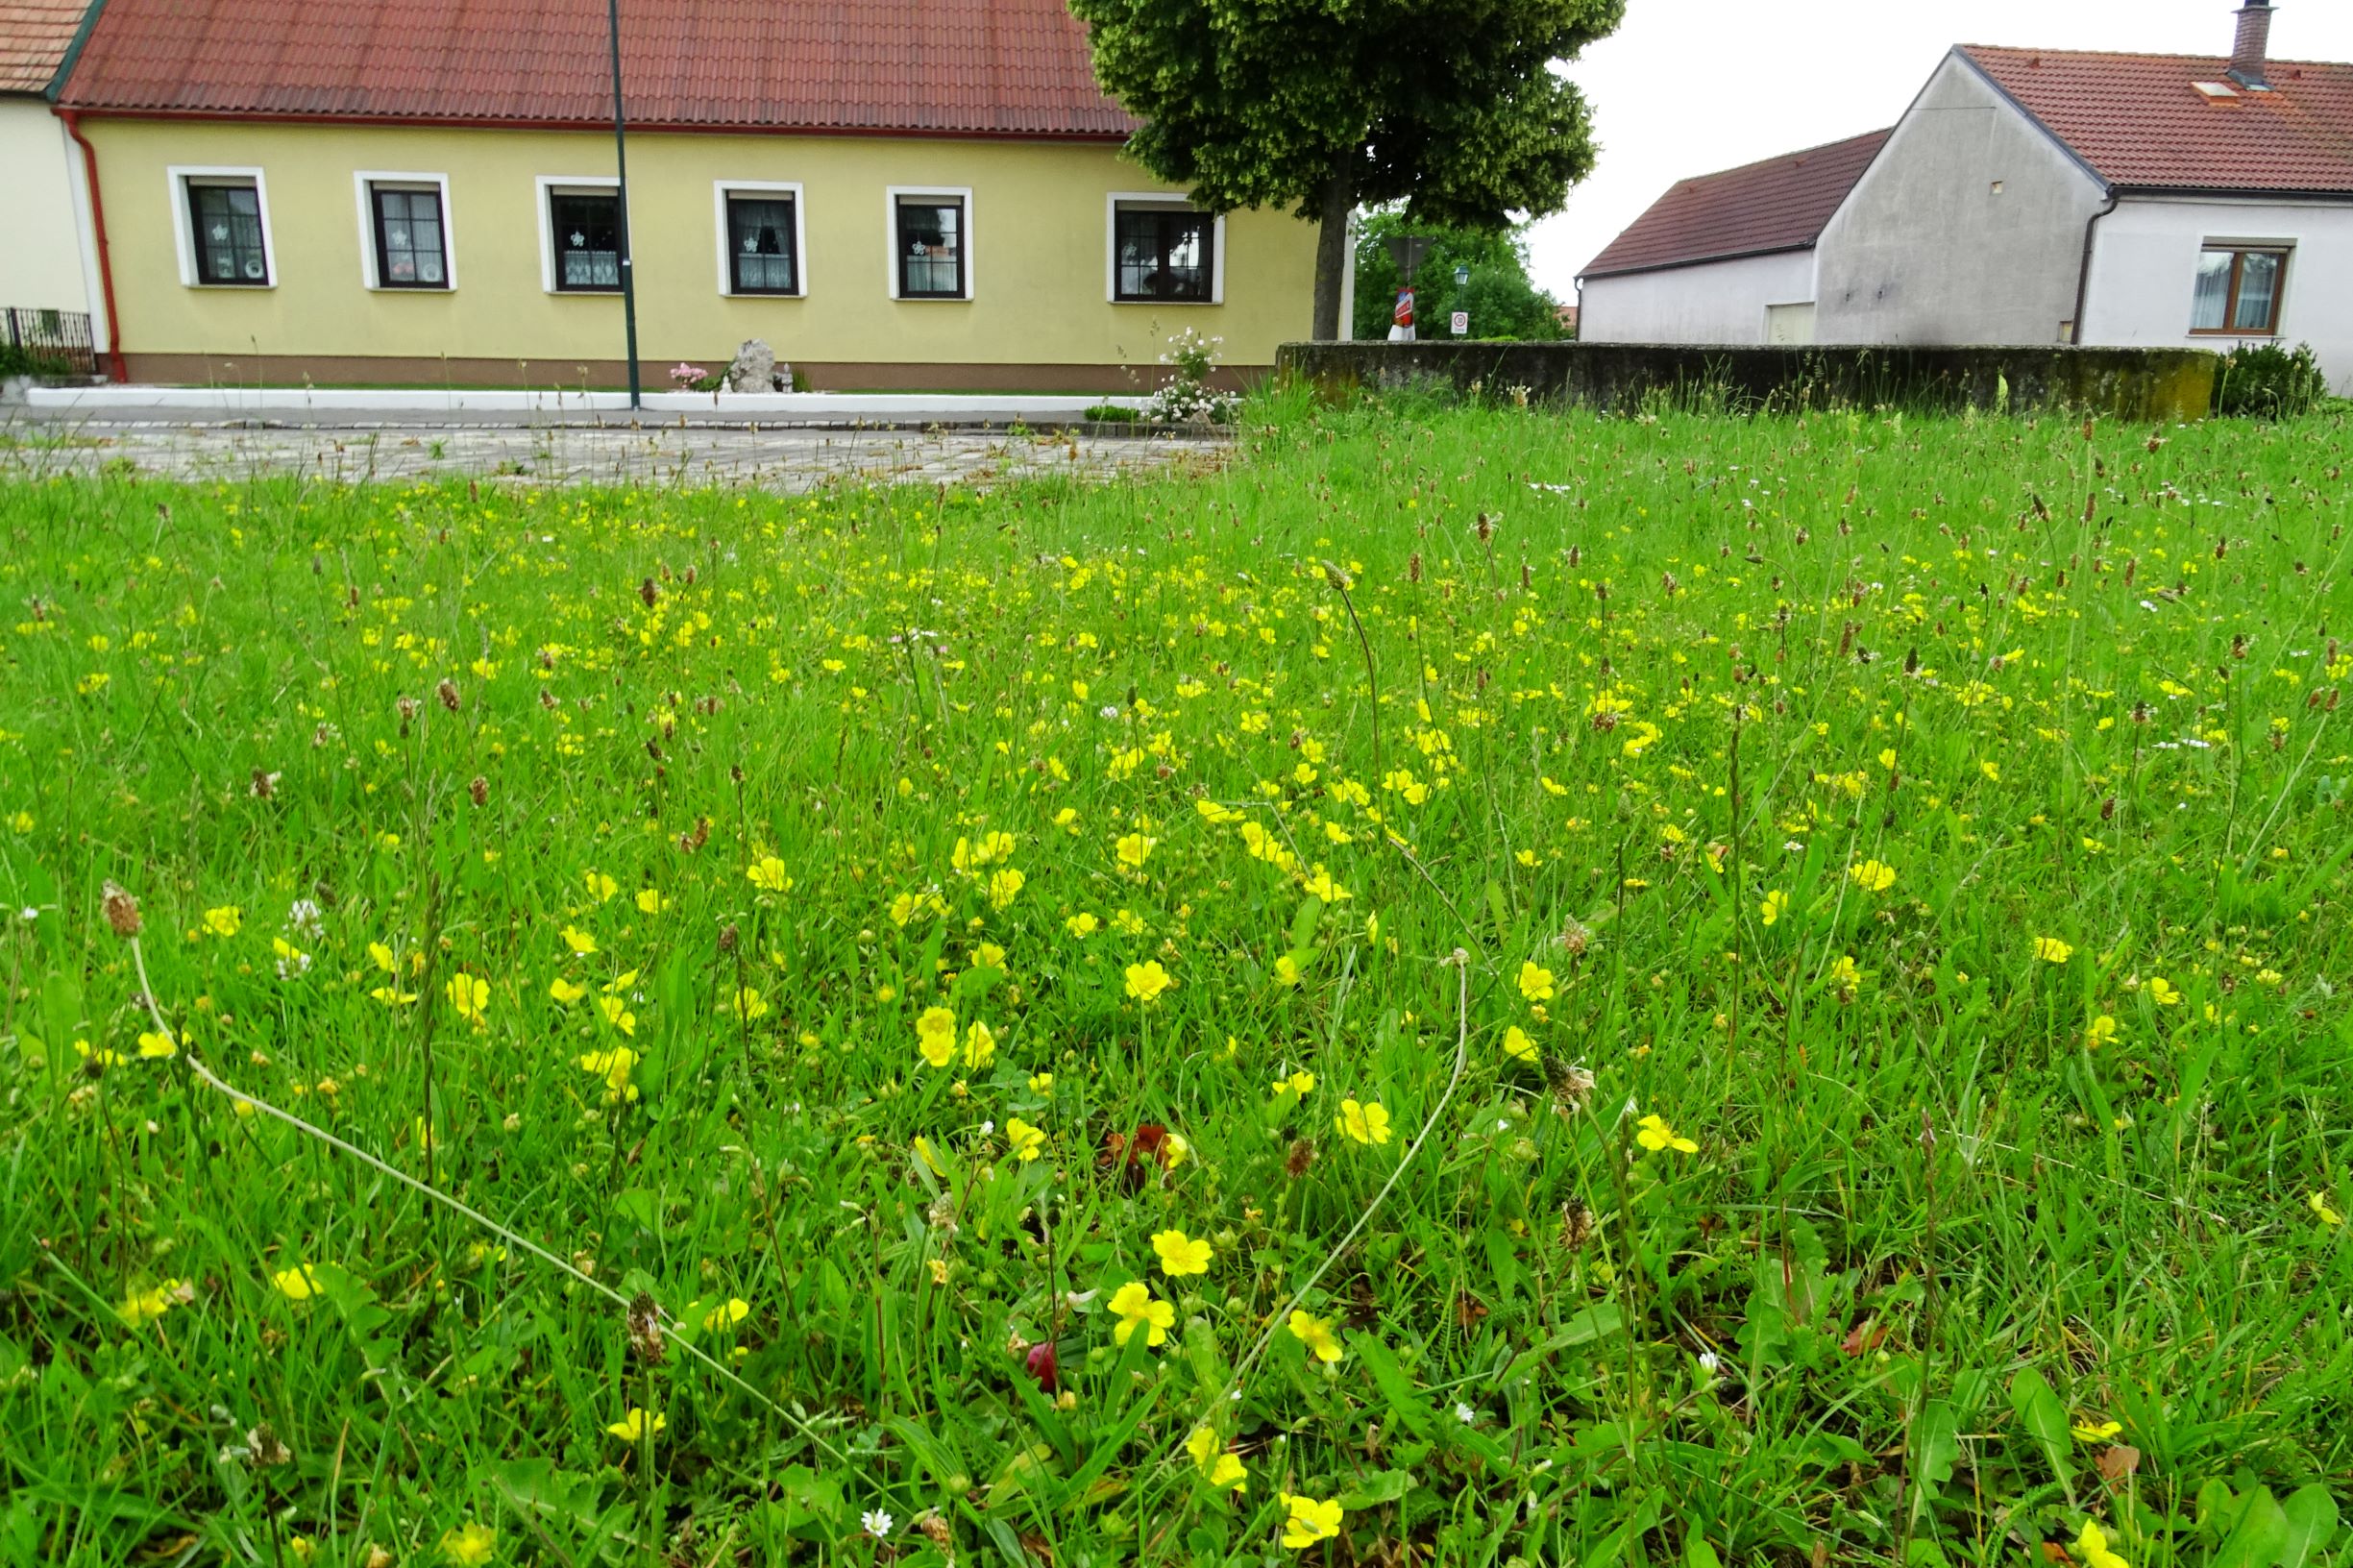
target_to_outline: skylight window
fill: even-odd
[[[2224,101],[2236,99],[2239,95],[2239,91],[2228,84],[2211,81],[2197,81],[2193,84],[2195,90],[2209,101]]]

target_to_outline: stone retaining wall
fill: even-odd
[[[1434,382],[1500,398],[1524,393],[1534,402],[1577,404],[1628,414],[1652,405],[1724,405],[1744,409],[1889,405],[1945,409],[2078,410],[2139,422],[2186,421],[2206,418],[2220,357],[2207,351],[2172,349],[1846,346],[1771,347],[1434,341],[1405,344],[1367,342],[1285,344],[1278,352],[1278,370],[1304,376],[1334,392],[1351,388],[1398,389]]]

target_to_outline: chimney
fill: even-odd
[[[2265,75],[2269,33],[2273,12],[2271,0],[2247,0],[2237,15],[2236,37],[2228,74],[2234,81],[2252,91],[2270,91]]]

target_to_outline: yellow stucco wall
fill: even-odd
[[[81,311],[87,309],[81,246],[71,199],[69,147],[61,123],[43,98],[0,94],[0,212],[6,213],[6,242],[0,244],[0,306],[41,307]]]
[[[1311,318],[1314,228],[1279,211],[1236,211],[1225,220],[1222,305],[1114,305],[1107,300],[1107,195],[1163,188],[1111,146],[925,139],[631,134],[628,154],[642,362],[723,367],[740,340],[757,335],[792,362],[1154,366],[1164,339],[1190,326],[1223,337],[1227,363],[1271,365],[1277,343],[1306,335]],[[135,355],[371,357],[619,361],[623,310],[618,297],[549,293],[543,282],[538,176],[610,176],[609,134],[85,119],[85,131],[98,150],[123,346]],[[263,170],[275,287],[191,287],[181,281],[172,166],[253,166]],[[447,175],[456,288],[443,293],[365,288],[356,170]],[[802,184],[805,298],[733,298],[721,293],[715,180]],[[970,186],[970,302],[893,301],[889,289],[886,189],[892,185]]]

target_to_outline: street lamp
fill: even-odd
[[[1458,288],[1466,286],[1470,278],[1470,267],[1466,264],[1458,264],[1454,271],[1454,280]]]
[[[1461,291],[1467,286],[1471,270],[1467,263],[1458,263],[1454,270],[1454,280],[1458,293],[1455,301],[1451,324],[1455,337],[1468,336],[1468,313],[1461,296]]]

